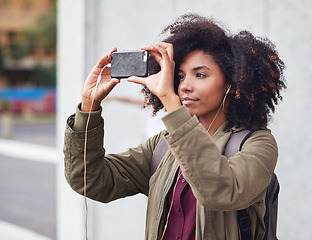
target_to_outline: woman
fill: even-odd
[[[109,78],[109,68],[105,68],[97,90],[95,90],[97,79],[104,66],[110,63],[111,55],[115,48],[107,55],[100,59],[86,80],[82,96],[82,101],[75,114],[68,119],[64,146],[66,178],[73,189],[83,195],[83,148],[88,111],[92,111],[88,127],[87,190],[88,197],[105,203],[120,198],[140,193],[146,194],[148,198],[146,229],[146,239],[240,239],[240,233],[236,217],[236,210],[248,208],[253,239],[262,239],[265,232],[263,218],[265,211],[265,193],[276,164],[278,152],[276,143],[267,126],[270,111],[274,111],[276,105],[281,98],[280,92],[285,86],[283,78],[284,65],[271,43],[267,40],[256,38],[246,31],[233,35],[225,31],[212,20],[193,14],[181,16],[174,24],[164,29],[163,33],[169,32],[169,36],[162,42],[141,48],[148,51],[154,59],[151,63],[149,76],[145,78],[131,77],[127,81],[143,85],[147,105],[153,105],[154,113],[163,108],[169,113],[162,119],[167,129],[152,137],[144,143],[123,153],[106,155],[103,146],[103,123],[100,103],[121,80]],[[223,154],[225,145],[233,133],[243,129],[262,129],[253,133],[244,144],[242,150],[228,160]],[[164,156],[155,173],[151,175],[150,167],[154,149],[163,136],[170,149]]]

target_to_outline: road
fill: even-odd
[[[56,166],[52,163],[48,163],[24,160],[14,158],[2,155],[0,155],[0,220],[14,224],[31,230],[52,239],[56,239]],[[53,121],[31,122],[18,122],[13,123],[12,134],[12,138],[16,140],[40,144],[47,146],[55,146],[55,125]],[[1,135],[1,127],[0,129],[0,137]]]

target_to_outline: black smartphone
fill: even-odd
[[[144,50],[140,50],[136,51],[124,51],[116,52],[112,53],[111,62],[111,77],[114,78],[127,78],[131,76],[146,77],[148,73],[148,64],[149,52]]]

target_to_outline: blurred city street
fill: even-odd
[[[26,239],[33,240],[41,240],[56,239],[56,166],[52,163],[26,160],[0,155],[0,215],[0,225],[1,239],[8,240]],[[12,127],[12,140],[26,142],[33,144],[40,144],[46,146],[55,146],[55,124],[53,120],[45,121],[21,121],[13,122]],[[27,153],[24,148],[22,154],[32,154],[31,152]],[[2,131],[2,127],[0,127],[0,136]],[[16,149],[17,152],[22,150]]]

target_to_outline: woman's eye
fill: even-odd
[[[196,77],[198,78],[202,78],[206,77],[206,75],[201,73],[196,73]]]
[[[184,76],[183,75],[179,75],[179,77],[178,77],[180,81],[184,80]]]

